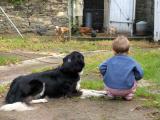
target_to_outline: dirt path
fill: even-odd
[[[0,67],[0,83],[9,82],[15,78],[16,77],[20,75],[28,74],[32,72],[33,69],[37,69],[47,67],[52,67],[52,66],[54,67],[59,65],[62,61],[62,60],[61,56],[44,56],[46,57],[34,58],[36,59],[26,60],[24,61],[19,64],[15,65],[1,66]]]
[[[56,99],[49,101],[49,103],[42,104],[38,105],[35,105],[36,109],[36,110],[24,112],[0,112],[0,120],[154,120],[154,117],[151,117],[151,113],[155,113],[157,111],[153,110],[144,108],[138,108],[139,105],[140,107],[142,101],[138,101],[134,100],[129,102],[124,101],[106,100],[84,99],[82,100],[77,98],[73,99],[65,99],[61,98],[63,99]],[[138,109],[134,109],[137,107]]]
[[[18,50],[14,50],[12,51],[7,51],[9,52],[5,51],[0,51],[0,55],[3,56],[14,56],[20,58],[22,61],[31,59],[43,57],[48,55],[46,54],[33,52]]]

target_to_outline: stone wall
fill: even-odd
[[[136,22],[142,21],[146,21],[148,24],[148,30],[149,32],[153,32],[154,26],[154,0],[136,0]]]
[[[8,3],[4,2],[1,0],[0,1],[0,6],[2,6],[2,7],[11,19],[15,24],[19,30],[23,33],[30,32],[36,32],[44,34],[53,35],[54,33],[55,26],[67,26],[68,22],[67,15],[67,0],[31,0],[31,2],[26,2],[20,5],[15,5]],[[4,15],[3,15],[1,11],[0,12],[0,32],[1,34],[6,33],[14,33],[15,31]]]
[[[52,35],[54,34],[54,29],[56,25],[59,26],[67,26],[68,22],[67,15],[67,0],[27,0],[31,2],[26,2],[21,5],[14,5],[3,1],[6,1],[4,0],[0,0],[0,6],[2,6],[6,12],[18,28],[22,33],[31,32],[37,32],[42,31],[46,32],[47,30],[47,34]],[[136,0],[136,22],[143,21],[147,21],[148,23],[148,27],[149,31],[153,32],[154,20],[154,0]],[[14,33],[15,31],[4,15],[3,15],[1,11],[0,12],[0,33]]]

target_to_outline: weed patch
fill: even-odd
[[[8,86],[10,85],[6,84],[4,85],[0,85],[0,98],[4,96],[4,93],[8,90]]]
[[[45,67],[43,68],[38,69],[34,69],[33,68],[32,73],[36,73],[45,71],[53,69],[53,67]]]
[[[3,65],[14,64],[20,61],[20,58],[19,57],[11,56],[1,56],[0,54],[0,65]]]

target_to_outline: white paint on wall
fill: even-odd
[[[76,0],[75,7],[75,12],[76,16],[83,16],[83,5],[84,7],[83,3],[84,5],[83,0]]]
[[[155,3],[154,8],[155,8],[154,11],[154,39],[155,41],[159,41],[160,39],[160,0],[155,0],[154,3]]]

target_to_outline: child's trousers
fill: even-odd
[[[118,97],[122,97],[126,100],[132,100],[135,92],[136,92],[137,84],[136,80],[132,88],[127,90],[119,89],[114,89],[107,87],[106,88],[107,93],[108,97],[113,98]]]

